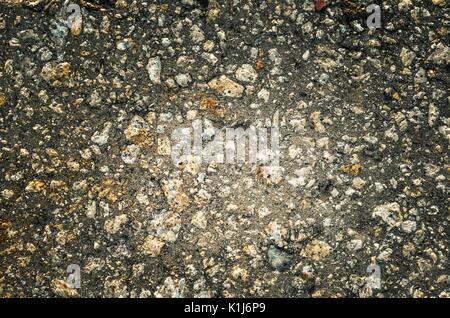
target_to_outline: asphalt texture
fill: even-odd
[[[449,4],[446,0],[354,1],[273,0],[92,1],[0,0],[0,297],[450,297],[449,162],[450,119],[449,114]],[[209,139],[228,128],[277,127],[280,132],[280,165],[241,163],[201,162],[194,155],[179,163],[171,158],[172,134],[177,128],[190,127],[194,121],[201,122]],[[380,5],[381,27],[368,28],[366,7],[373,3]],[[66,269],[72,264],[80,267],[80,289],[71,285]]]

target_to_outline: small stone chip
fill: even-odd
[[[362,166],[358,164],[348,164],[350,165],[345,165],[341,167],[341,171],[347,174],[353,175],[357,175],[362,170]]]
[[[1,93],[0,94],[0,107],[4,107],[2,106],[6,105],[7,101],[7,98],[5,94]]]
[[[162,248],[165,244],[162,240],[156,237],[150,235],[146,237],[142,246],[143,253],[152,257],[157,257],[160,253]]]
[[[212,80],[208,83],[209,88],[216,90],[221,94],[226,97],[232,97],[234,98],[241,97],[244,91],[244,87],[241,85],[233,81],[226,76],[224,75],[223,75],[219,77]]]
[[[315,261],[319,261],[324,258],[330,255],[332,250],[331,248],[326,242],[318,240],[314,240],[307,244],[307,245],[301,252],[301,256],[309,258]]]
[[[244,64],[239,68],[237,69],[235,74],[237,79],[242,82],[253,82],[255,81],[257,77],[257,73],[256,72],[250,64]]]
[[[268,250],[268,259],[271,266],[275,269],[279,271],[280,271],[284,270],[288,268],[292,260],[292,256],[290,255],[286,252],[272,245]]]
[[[110,234],[114,234],[118,232],[122,226],[128,222],[128,217],[126,214],[123,214],[116,216],[112,219],[106,221],[105,224],[105,228],[106,232]]]
[[[61,279],[56,279],[56,278],[52,280],[51,285],[53,292],[60,297],[69,297],[71,298],[75,297],[79,297],[79,295],[77,289],[75,289],[69,286],[69,285],[65,280]]]
[[[38,192],[42,191],[45,187],[45,183],[40,180],[35,179],[30,182],[29,183],[25,189],[25,191],[30,192]]]
[[[160,84],[161,82],[161,61],[159,56],[152,58],[150,58],[147,65],[147,69],[149,77],[150,80],[155,84]]]
[[[52,86],[59,86],[62,84],[61,80],[66,79],[71,73],[71,66],[69,63],[65,62],[59,63],[50,62],[46,64],[43,66],[41,73],[42,78]]]

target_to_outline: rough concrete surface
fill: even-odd
[[[449,224],[450,219],[448,194],[450,121],[449,112],[449,3],[444,0],[339,0],[331,1],[295,0],[79,0],[0,0],[0,297],[450,297]],[[172,133],[176,128],[189,127],[197,120],[207,129],[206,138],[213,138],[220,128],[279,127],[280,162],[278,166],[246,163],[200,162],[194,155],[179,163],[171,159]],[[381,9],[381,28],[368,28],[366,7],[375,2]],[[72,288],[67,271],[69,264],[80,266],[80,288]]]

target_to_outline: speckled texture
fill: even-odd
[[[73,1],[81,6],[82,19],[70,28],[65,24],[64,1],[0,0],[0,296],[7,297],[356,297],[450,297],[448,176],[449,172],[449,5],[445,0],[374,1],[382,8],[382,28],[369,30],[365,25],[367,0],[330,1],[317,13],[313,0],[289,0]],[[281,169],[249,164],[238,165],[191,162],[176,166],[170,156],[170,135],[175,128],[189,127],[196,118],[213,127],[279,126],[281,135]],[[81,289],[71,289],[65,282],[69,263],[81,266]],[[381,268],[381,289],[369,284],[367,269],[373,263]]]

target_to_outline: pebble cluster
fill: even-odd
[[[449,162],[450,121],[449,110],[449,3],[444,0],[330,0],[324,1],[302,0],[141,0],[0,0],[0,297],[450,297]],[[280,127],[281,166],[205,163],[193,156],[186,162],[175,164],[171,157],[171,132],[180,127],[188,127],[197,119],[207,128]],[[381,28],[366,27],[366,7],[373,2],[381,6]],[[66,279],[69,264],[80,265],[81,288],[71,288]],[[367,267],[377,265],[380,270],[380,287],[369,283]],[[76,3],[81,14],[68,17],[66,7]]]

